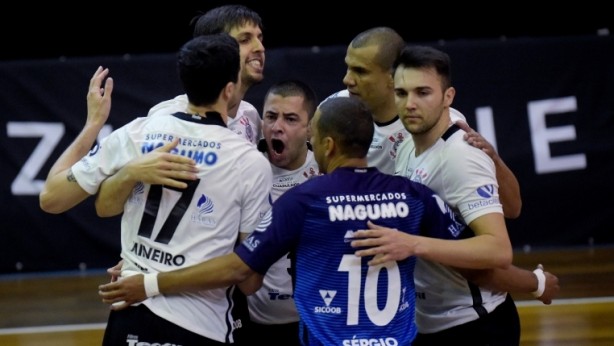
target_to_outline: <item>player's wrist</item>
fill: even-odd
[[[158,278],[157,280],[158,273],[147,273],[149,274],[144,274],[144,286],[145,292],[147,297],[152,297],[160,294],[159,288],[158,285]]]
[[[536,275],[538,285],[536,290],[530,293],[536,298],[538,298],[542,296],[545,290],[546,278],[542,268],[538,267],[532,272]]]

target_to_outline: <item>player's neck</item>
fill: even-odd
[[[293,171],[297,170],[303,166],[307,160],[307,154],[308,152],[307,145],[305,145],[305,148],[298,154],[296,158],[283,167],[279,166],[277,167],[284,169],[288,171]]]
[[[240,104],[240,101],[233,106],[228,108],[228,117],[234,119],[236,116],[237,115]]]
[[[380,105],[380,107],[372,111],[373,113],[373,117],[374,121],[380,124],[384,124],[388,123],[394,119],[397,115],[397,110],[393,100],[392,102],[386,102]]]
[[[355,158],[339,157],[331,160],[328,165],[327,172],[330,173],[334,171],[335,169],[343,167],[347,167],[364,168],[368,167],[368,163],[366,158]]]
[[[227,109],[227,105],[219,102],[214,103],[214,104],[206,106],[197,106],[190,103],[187,108],[187,113],[197,115],[202,117],[206,117],[206,112],[215,112],[220,114],[225,123],[227,123],[228,117]]]
[[[228,117],[233,119],[237,116],[238,110],[240,106],[241,100],[244,98],[245,94],[249,88],[249,86],[245,87],[243,83],[242,82],[240,90],[238,91],[237,98],[239,101],[235,104],[231,106],[232,105],[229,105],[228,110]]]
[[[418,156],[427,150],[435,144],[447,130],[451,124],[449,113],[449,109],[446,109],[437,122],[431,129],[423,133],[416,135],[412,134],[412,138],[414,142],[415,150],[415,155]]]

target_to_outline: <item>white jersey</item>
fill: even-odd
[[[126,202],[121,222],[121,254],[124,261],[121,274],[165,272],[189,266],[232,252],[237,242],[239,231],[249,233],[258,225],[262,217],[270,208],[269,198],[272,175],[269,163],[256,148],[226,128],[220,115],[208,112],[206,118],[180,113],[138,118],[113,132],[80,161],[73,165],[72,170],[80,186],[91,194],[95,194],[103,180],[117,171],[131,160],[180,137],[179,145],[171,152],[192,158],[197,162],[198,180],[188,183],[188,188],[181,190],[166,188],[160,185],[137,184]],[[158,295],[142,302],[155,314],[190,331],[217,341],[233,340],[232,335],[231,297],[234,287],[168,295]]]
[[[291,260],[286,256],[280,259],[269,268],[264,278],[262,287],[255,293],[248,296],[248,305],[251,319],[256,323],[265,324],[282,324],[296,322],[300,319],[294,303],[293,294],[292,276],[288,273],[291,266]],[[289,189],[302,183],[308,179],[319,174],[319,169],[317,163],[314,158],[313,152],[309,149],[305,162],[300,168],[290,171],[271,165],[273,173],[273,183],[271,193],[272,199],[274,201]]]
[[[241,101],[236,114],[235,118],[228,117],[227,124],[228,128],[246,139],[251,143],[256,145],[262,137],[262,122],[259,113],[253,105],[245,101]],[[176,112],[187,112],[188,101],[187,94],[179,95],[172,99],[161,102],[151,108],[147,116],[154,114],[172,114]]]
[[[387,123],[383,124],[375,122],[373,139],[367,155],[368,165],[376,167],[383,173],[391,174],[395,173],[395,162],[399,145],[405,141],[411,140],[411,135],[405,128],[400,118],[397,115],[394,119]],[[330,98],[341,97],[349,97],[349,91],[346,89],[337,92],[327,97],[323,102]],[[465,117],[459,112],[451,108],[451,115],[452,121],[461,120],[465,121]]]
[[[486,153],[466,143],[463,137],[465,132],[453,124],[446,133],[431,147],[416,158],[413,140],[405,141],[399,148],[396,164],[396,173],[426,185],[432,189],[447,202],[464,221],[467,225],[480,216],[491,213],[503,213],[498,194],[498,188],[494,163]],[[491,312],[506,299],[506,293],[480,288],[470,283],[456,271],[438,263],[418,258],[415,270],[416,297],[416,321],[419,333],[432,333],[447,329],[477,319],[479,315],[474,306],[483,311]]]

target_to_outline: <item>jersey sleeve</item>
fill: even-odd
[[[466,224],[469,224],[478,217],[493,212],[499,213],[503,212],[499,199],[497,182],[494,163],[486,153],[469,145],[464,140],[460,139],[448,147],[442,160],[446,165],[442,175],[446,198],[449,204],[457,207]],[[463,132],[459,131],[455,136],[462,136]]]
[[[270,193],[272,184],[272,173],[270,164],[266,158],[254,149],[245,155],[242,161],[242,180],[236,184],[242,184],[242,192],[241,219],[239,227],[240,233],[250,233],[259,225],[262,218],[271,207]]]
[[[93,149],[79,161],[74,164],[71,169],[78,183],[84,190],[90,194],[96,194],[100,186],[105,179],[118,171],[123,166],[133,158],[135,153],[127,131],[129,124],[114,131],[106,137],[99,143],[95,145]]]
[[[187,94],[182,94],[184,95],[179,95],[172,99],[167,100],[159,103],[153,106],[149,111],[147,115],[148,116],[163,114],[172,114],[176,112],[186,112],[188,104]]]
[[[292,189],[285,193],[275,202],[270,210],[262,219],[261,223],[235,250],[238,256],[253,270],[264,275],[270,266],[293,249],[298,242],[304,221],[305,209],[301,204],[300,199],[295,192],[299,189]]]
[[[421,234],[430,237],[444,239],[454,239],[465,238],[466,234],[469,230],[460,218],[455,214],[453,210],[442,198],[429,188],[424,185],[416,184],[420,186],[421,194],[425,207],[425,216],[421,225]]]

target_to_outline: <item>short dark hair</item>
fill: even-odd
[[[237,83],[240,68],[239,47],[237,41],[226,33],[212,35],[206,35],[195,37],[182,46],[178,53],[177,68],[181,82],[190,102],[195,105],[200,106],[213,104],[217,99],[222,89],[230,82]]]
[[[361,48],[376,45],[378,48],[378,52],[375,58],[375,63],[383,69],[393,71],[393,63],[398,56],[405,45],[405,42],[401,36],[393,29],[389,27],[374,27],[358,34],[350,43],[352,48]]]
[[[194,27],[193,34],[194,37],[204,35],[222,33],[229,33],[233,28],[242,26],[248,23],[252,23],[257,26],[262,30],[264,29],[260,15],[256,12],[245,6],[241,5],[223,5],[212,9],[203,14],[198,15],[192,19],[190,25]]]
[[[317,105],[317,97],[313,89],[307,84],[299,80],[285,80],[273,84],[268,90],[265,96],[265,99],[271,94],[279,95],[283,97],[294,96],[299,96],[303,98],[303,102],[309,116],[308,120],[311,120],[315,112]]]
[[[418,69],[425,68],[434,68],[439,76],[441,77],[443,90],[444,90],[452,86],[451,65],[449,54],[435,48],[429,46],[415,45],[407,45],[401,52],[394,64],[394,69],[401,65],[405,68],[414,68]]]
[[[340,147],[344,154],[351,158],[364,158],[367,154],[373,139],[374,129],[374,124],[372,114],[363,102],[357,98],[353,97],[338,97],[326,100],[319,106],[320,116],[318,123],[316,124],[320,137],[332,137]]]

